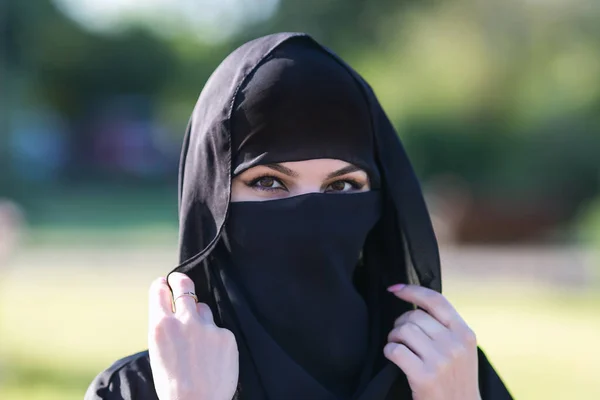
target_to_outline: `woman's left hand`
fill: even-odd
[[[415,400],[481,400],[478,385],[478,361],[476,336],[454,308],[442,294],[420,286],[398,284],[387,289],[401,299],[421,308],[406,312],[395,321],[394,327],[388,336],[388,343],[384,348],[384,355],[399,367],[406,375]]]

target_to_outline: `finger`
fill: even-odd
[[[417,309],[406,312],[394,321],[394,328],[410,322],[418,326],[432,339],[438,339],[452,333],[449,329],[429,314],[421,309]]]
[[[384,354],[386,358],[398,366],[408,377],[417,375],[423,368],[424,364],[420,358],[405,345],[391,342],[384,347]]]
[[[163,316],[172,315],[173,312],[171,303],[172,299],[170,290],[164,277],[160,277],[153,281],[149,289],[149,312],[150,320],[153,321]]]
[[[200,302],[196,304],[197,311],[202,321],[212,325],[215,325],[214,318],[211,310],[209,306],[205,303]]]
[[[180,296],[185,293],[194,292],[195,286],[193,282],[189,277],[181,273],[175,272],[168,275],[168,281],[173,293],[173,299],[175,299],[175,314],[188,313],[196,313],[196,302],[194,298],[186,295]]]
[[[431,338],[425,334],[425,332],[418,326],[410,322],[393,329],[388,336],[388,341],[403,344],[406,346],[422,360],[425,361],[433,359],[438,356]]]
[[[405,301],[412,303],[426,311],[445,326],[448,327],[464,324],[464,322],[458,313],[446,298],[442,294],[430,289],[416,285],[395,285],[387,289],[397,297]]]

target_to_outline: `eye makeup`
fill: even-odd
[[[342,193],[353,192],[362,190],[365,186],[367,182],[360,182],[359,180],[352,178],[346,178],[344,179],[339,179],[325,185],[322,190],[326,193],[333,193],[337,192]],[[334,184],[335,185],[340,183],[344,184],[342,188],[334,188]],[[344,190],[345,184],[349,184],[351,188],[348,190]]]
[[[281,179],[269,173],[267,173],[254,177],[244,182],[245,185],[255,190],[268,191],[288,190],[284,183],[283,183]],[[259,182],[269,180],[273,184],[278,186],[268,185],[260,185]]]
[[[268,191],[289,191],[285,183],[279,178],[267,173],[253,178],[243,182],[245,185],[255,190]],[[360,182],[359,180],[351,178],[344,179],[339,179],[322,186],[321,191],[325,193],[333,193],[337,192],[342,193],[361,191],[366,186],[366,182]],[[343,187],[334,187],[341,183]],[[346,190],[346,184],[350,185],[350,188]]]
[[[235,178],[237,182],[246,188],[247,195],[251,195],[248,189],[254,192],[256,196],[272,198],[309,193],[319,193],[346,194],[365,191],[369,189],[369,178],[363,170],[353,165],[347,165],[327,174],[330,169],[329,165],[300,167],[298,169],[304,173],[299,172],[295,165],[293,170],[285,165],[272,164],[257,167],[247,171]],[[305,173],[302,168],[307,168]]]

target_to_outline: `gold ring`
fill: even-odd
[[[199,301],[197,295],[193,292],[186,292],[179,295],[174,299],[174,304],[180,297],[187,296],[192,297],[195,301],[197,304]]]

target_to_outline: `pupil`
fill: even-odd
[[[337,181],[332,184],[332,188],[337,191],[342,191],[344,189],[345,185],[346,184],[342,181]]]
[[[264,187],[272,187],[274,183],[274,182],[273,178],[267,177],[263,177],[259,182],[259,184]]]

